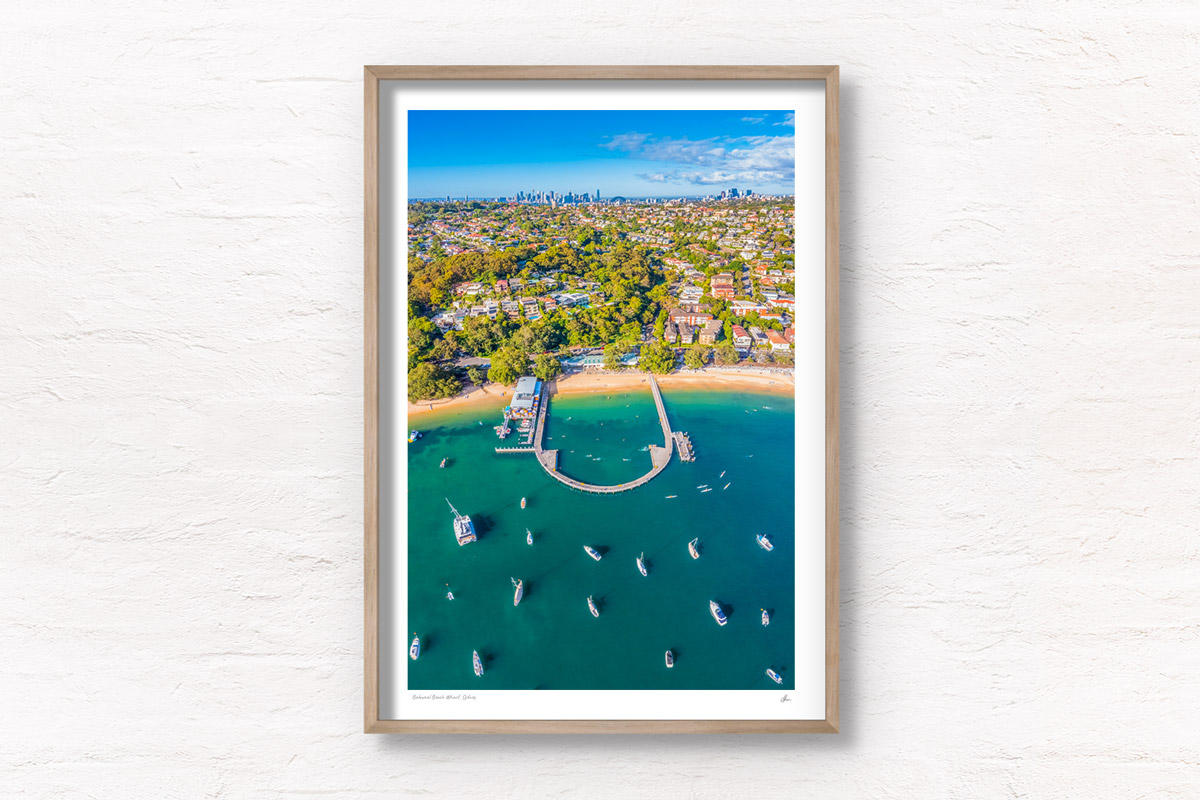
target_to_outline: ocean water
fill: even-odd
[[[572,490],[546,475],[532,454],[495,454],[498,411],[473,407],[434,412],[413,419],[425,436],[409,446],[408,634],[422,637],[421,658],[409,664],[409,689],[794,689],[794,401],[788,394],[664,388],[663,395],[672,428],[690,433],[698,458],[691,464],[673,460],[659,476],[637,490],[615,495],[593,495]],[[610,484],[633,479],[652,468],[647,444],[663,444],[649,387],[553,397],[544,445],[560,450],[560,472],[583,481]],[[455,540],[446,498],[474,521],[479,541],[460,547]],[[721,603],[730,622],[719,627],[708,610],[710,598]],[[476,679],[470,662],[473,649],[484,658],[485,676]],[[524,580],[524,599],[514,608],[511,578]],[[768,533],[776,548],[766,553],[754,540],[759,532]],[[701,558],[691,559],[686,544],[698,536]],[[594,619],[585,602],[590,594],[602,613]],[[764,674],[769,666],[784,678],[779,687]],[[643,578],[635,564],[643,552],[649,575]],[[586,544],[603,554],[598,563],[583,551]],[[664,667],[665,650],[674,651],[675,668]],[[772,614],[769,627],[760,625],[763,607]],[[526,528],[534,533],[534,545],[525,544]]]

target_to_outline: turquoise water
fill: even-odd
[[[573,491],[545,474],[532,454],[495,454],[498,409],[450,409],[414,418],[424,437],[409,446],[409,636],[421,635],[422,655],[409,665],[409,689],[794,689],[794,401],[788,394],[699,390],[662,390],[672,428],[689,432],[698,454],[695,463],[672,462],[658,477],[636,490],[618,495],[594,495]],[[553,397],[544,446],[560,450],[560,471],[581,480],[611,485],[640,476],[652,467],[646,445],[663,443],[649,388]],[[480,540],[460,548],[455,541],[445,497],[473,520]],[[710,598],[721,603],[730,622],[719,628],[708,610]],[[511,577],[524,579],[525,599],[514,609]],[[484,658],[486,675],[476,679],[471,666],[472,649]],[[768,532],[776,548],[768,554],[754,540],[757,533]],[[691,559],[686,542],[699,536],[701,558]],[[639,574],[634,560],[644,551],[649,577]],[[770,666],[784,678],[780,688],[763,673]],[[603,553],[599,563],[586,556],[585,543]],[[591,616],[585,599],[592,594],[601,617]],[[666,670],[663,652],[674,650],[675,668]],[[771,611],[770,626],[760,626],[761,608]],[[534,546],[525,544],[526,527],[534,533]]]

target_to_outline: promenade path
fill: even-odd
[[[601,485],[588,483],[571,478],[557,471],[558,450],[545,450],[542,444],[546,418],[548,414],[551,389],[550,385],[543,385],[532,450],[536,455],[539,462],[549,475],[570,488],[597,494],[613,494],[633,490],[652,480],[669,464],[674,448],[675,436],[670,427],[661,393],[654,378],[651,374],[649,380],[664,438],[664,446],[650,444],[648,448],[652,463],[650,471],[631,482],[612,485]],[[497,448],[495,452],[530,452],[529,448]]]

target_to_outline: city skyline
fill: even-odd
[[[410,111],[408,119],[408,194],[411,199],[516,197],[517,193],[534,191],[638,198],[712,196],[733,188],[769,195],[794,194],[794,136],[791,112],[782,110],[700,111]]]

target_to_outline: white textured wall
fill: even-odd
[[[505,797],[1194,798],[1200,790],[1200,507],[1200,396],[1199,11],[1185,3],[899,4],[616,0],[600,3],[399,2],[181,3],[5,3],[0,48],[0,796],[51,798]],[[843,735],[823,738],[369,737],[361,734],[361,65],[367,63],[840,63],[843,67]]]

